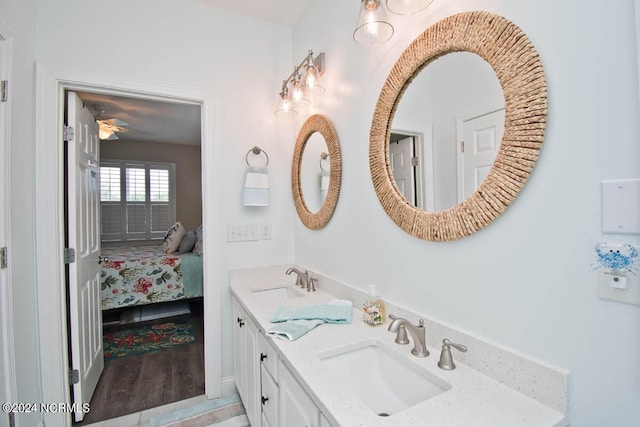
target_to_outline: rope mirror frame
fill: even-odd
[[[404,231],[420,239],[431,241],[452,241],[471,235],[488,225],[504,212],[523,188],[537,160],[543,143],[548,111],[547,86],[543,67],[535,47],[520,28],[505,18],[488,12],[477,11],[457,14],[441,20],[420,34],[400,56],[388,76],[380,93],[375,109],[370,132],[369,165],[376,194],[387,215]],[[495,161],[487,177],[469,197],[454,207],[441,211],[431,212],[418,209],[402,196],[392,176],[389,152],[389,142],[392,119],[402,95],[415,76],[432,61],[446,54],[461,51],[476,53],[490,64],[497,76],[505,96],[505,126],[503,138]]]
[[[333,125],[324,115],[314,114],[305,121],[298,134],[294,150],[291,173],[293,198],[296,210],[301,221],[307,228],[315,230],[322,228],[329,222],[335,210],[340,192],[342,166],[339,141]],[[316,132],[320,133],[326,142],[331,163],[329,175],[329,187],[323,204],[317,213],[311,212],[305,203],[301,186],[300,167],[305,146],[311,135]]]

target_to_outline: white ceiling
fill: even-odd
[[[199,105],[162,102],[145,99],[140,99],[111,95],[100,94],[78,91],[78,95],[97,120],[112,119],[118,119],[126,122],[128,126],[121,126],[127,131],[115,133],[121,141],[138,141],[196,145],[200,145],[201,137],[201,114]]]
[[[163,102],[86,92],[78,92],[79,96],[97,119],[120,119],[127,123],[127,132],[117,133],[120,141],[132,140],[195,145],[199,145],[201,140],[200,106]],[[204,3],[285,26],[292,27],[312,0],[197,0]]]

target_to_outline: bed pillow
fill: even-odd
[[[162,245],[164,253],[174,253],[178,248],[181,241],[185,234],[185,229],[179,221],[172,225],[169,229],[166,234]]]
[[[200,225],[196,231],[196,241],[192,252],[197,255],[202,255],[203,241],[203,232],[202,225]]]
[[[182,254],[187,253],[192,251],[195,245],[197,237],[194,230],[186,232],[179,245],[177,251],[178,254]]]

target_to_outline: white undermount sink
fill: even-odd
[[[271,303],[277,303],[289,299],[296,298],[304,296],[302,292],[289,286],[284,285],[265,289],[257,289],[252,291],[255,295],[261,298],[264,302]]]
[[[390,416],[413,406],[448,390],[452,387],[443,381],[429,375],[427,371],[404,360],[381,343],[373,341],[364,343],[359,348],[350,348],[327,355],[319,355],[320,359],[332,370],[336,373],[338,378],[353,392],[376,414],[380,416]]]

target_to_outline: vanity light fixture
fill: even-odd
[[[361,0],[361,7],[353,37],[356,42],[363,45],[372,46],[381,44],[389,40],[394,33],[394,28],[388,20],[385,8],[379,0]]]
[[[287,80],[283,81],[282,89],[279,95],[280,99],[278,106],[276,110],[276,115],[281,116],[294,116],[298,114],[298,111],[294,108],[293,103],[293,99],[289,94],[289,90],[287,84]]]
[[[389,11],[392,13],[400,15],[409,15],[423,10],[429,6],[434,0],[386,0],[386,5]]]
[[[324,87],[320,86],[318,83],[319,78],[324,74],[325,64],[324,59],[326,55],[322,52],[315,57],[313,51],[309,50],[307,56],[301,61],[299,65],[294,67],[293,71],[289,77],[283,81],[282,88],[280,94],[280,101],[275,115],[297,115],[298,109],[311,105],[310,97],[322,95],[325,91]]]

